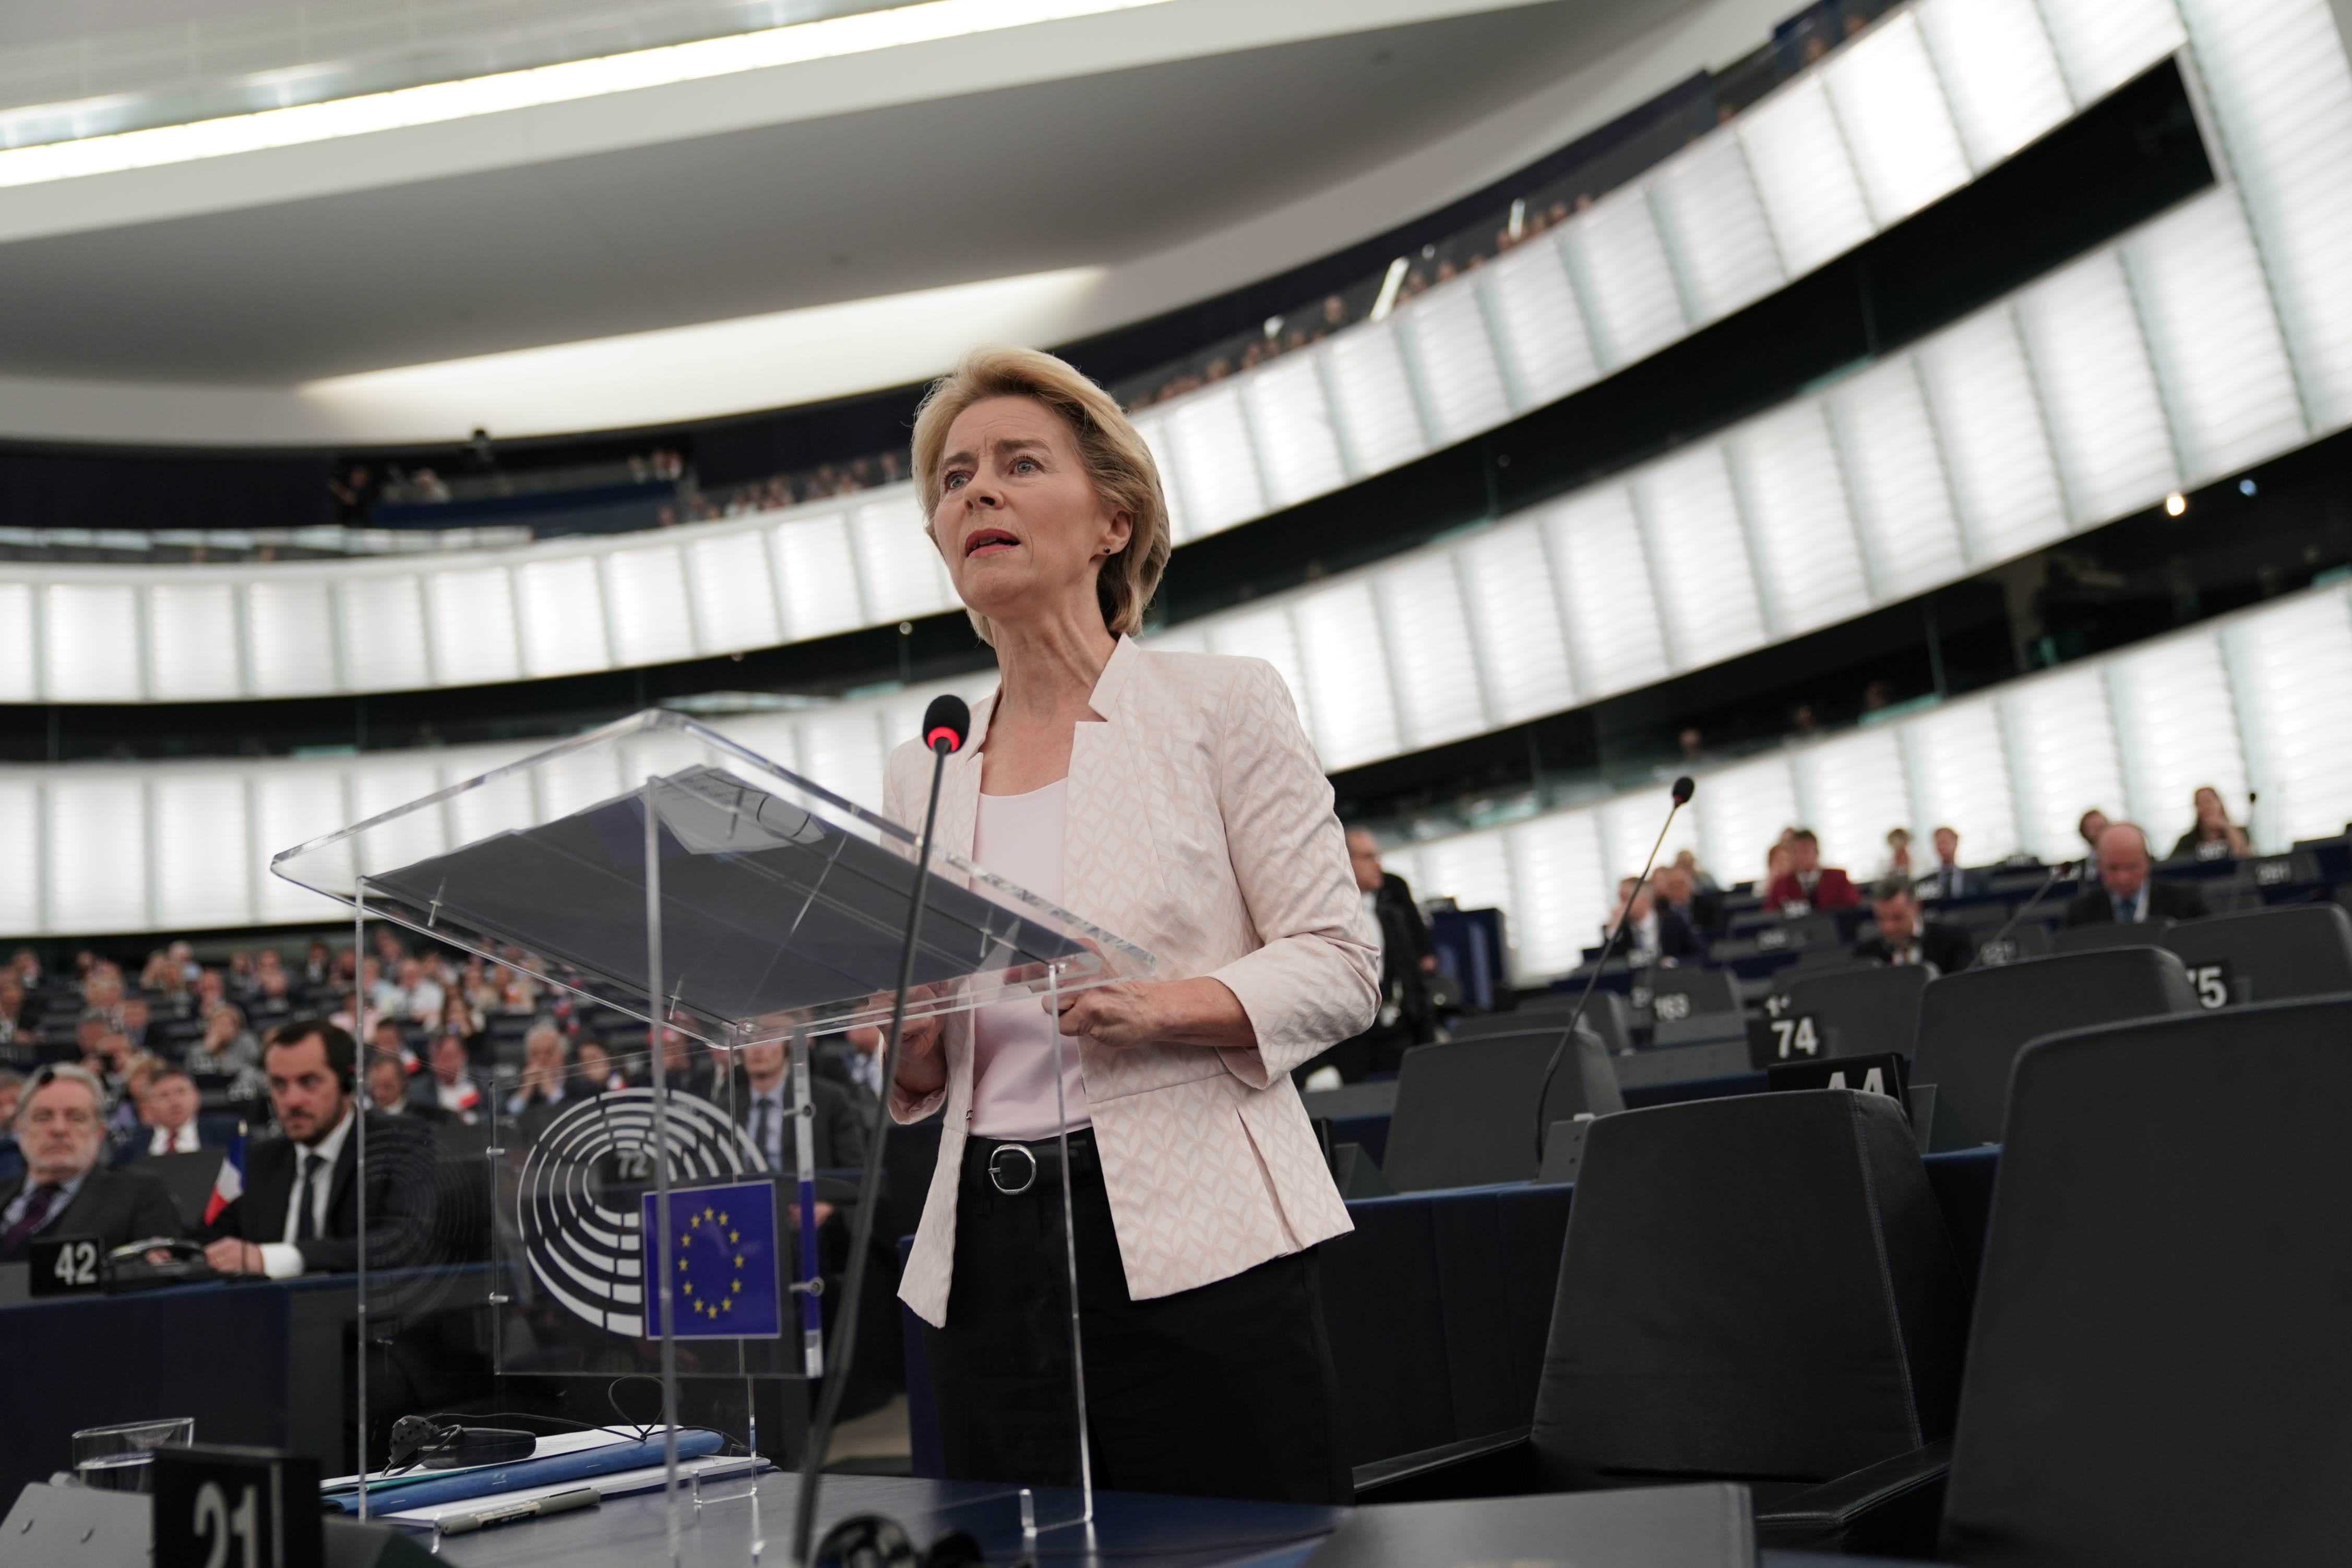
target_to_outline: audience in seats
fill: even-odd
[[[1653,889],[1661,924],[1660,953],[1666,956],[1704,959],[1706,954],[1706,934],[1720,925],[1720,894],[1700,890],[1693,871],[1681,858],[1653,874]],[[1687,951],[1678,954],[1666,952],[1670,944],[1664,933],[1676,922],[1688,933]]]
[[[1889,830],[1885,837],[1887,854],[1875,880],[1883,880],[1889,876],[1916,876],[1911,851],[1911,836],[1907,829],[1899,826]]]
[[[522,1138],[534,1142],[568,1103],[584,1097],[572,1081],[569,1047],[559,1029],[550,1020],[535,1023],[525,1037],[525,1065],[518,1088],[508,1097],[504,1109]]]
[[[626,1077],[614,1062],[610,1050],[601,1041],[587,1038],[580,1042],[577,1051],[575,1081],[581,1084],[584,1094],[626,1087]]]
[[[365,1088],[370,1106],[383,1114],[407,1117],[425,1125],[437,1125],[449,1122],[449,1115],[437,1103],[412,1096],[409,1072],[399,1055],[371,1051]]]
[[[2086,849],[2085,868],[2096,861],[2098,841],[2112,821],[2101,809],[2092,807],[2078,819],[2077,831]]]
[[[1932,835],[1937,862],[1935,868],[1916,880],[1915,889],[1921,897],[1933,900],[1955,900],[1981,893],[1980,878],[1969,873],[1958,862],[1959,834],[1949,826],[1937,826]]]
[[[1788,869],[1774,877],[1765,892],[1765,904],[1793,915],[1853,907],[1861,904],[1861,894],[1843,869],[1820,866],[1818,836],[1809,827],[1793,830],[1787,839]]]
[[[107,1092],[96,1078],[79,1067],[57,1063],[38,1071],[28,1082],[16,1124],[26,1170],[0,1185],[0,1262],[24,1261],[33,1239],[42,1234],[95,1237],[106,1249],[151,1238],[177,1238],[183,1229],[165,1186],[148,1174],[104,1167]]]
[[[772,1171],[790,1173],[798,1168],[798,1130],[803,1124],[811,1128],[813,1165],[821,1170],[862,1166],[867,1145],[867,1118],[853,1092],[828,1078],[811,1072],[812,1116],[800,1117],[784,1042],[772,1041],[743,1047],[737,1054],[745,1082],[737,1097],[736,1118]],[[830,1211],[826,1206],[819,1205],[821,1221]]]
[[[2193,824],[2173,846],[2169,858],[2204,861],[2251,856],[2253,852],[2245,830],[2232,823],[2220,792],[2210,786],[2198,788],[2193,796]]]
[[[1643,883],[1630,876],[1620,880],[1616,902],[1602,930],[1603,941],[1608,941],[1622,918],[1627,922],[1624,937],[1607,956],[1623,956],[1635,964],[1673,963],[1704,958],[1705,945],[1685,913],[1659,898],[1654,875],[1652,883]]]
[[[473,1075],[464,1039],[446,1034],[436,1037],[430,1047],[429,1071],[419,1080],[414,1096],[423,1103],[438,1108],[448,1119],[471,1126],[481,1119],[485,1100]]]
[[[1373,1021],[1364,1031],[1327,1050],[1294,1071],[1299,1082],[1324,1084],[1333,1072],[1343,1082],[1357,1082],[1370,1073],[1396,1071],[1407,1049],[1435,1040],[1437,1020],[1428,981],[1439,967],[1432,937],[1407,881],[1382,866],[1376,838],[1369,831],[1355,829],[1347,834],[1351,868],[1360,895],[1366,925],[1373,934],[1381,956],[1381,1004]]]
[[[160,1063],[148,1078],[138,1098],[139,1127],[118,1151],[117,1164],[129,1163],[146,1156],[197,1152],[205,1147],[199,1128],[200,1094],[191,1076],[182,1068]]]
[[[2158,881],[2150,875],[2152,860],[2145,833],[2136,823],[2113,822],[2100,834],[2095,853],[2097,885],[2085,889],[2069,903],[2063,919],[2068,926],[2199,918],[2209,913],[2202,896],[2192,885]]]
[[[353,1129],[362,1113],[352,1088],[358,1048],[350,1034],[320,1019],[304,1018],[279,1026],[264,1051],[264,1069],[281,1135],[261,1140],[248,1150],[242,1193],[208,1227],[206,1258],[216,1270],[285,1279],[310,1273],[349,1272],[358,1266],[361,1188]],[[367,1111],[368,1167],[364,1174],[367,1253],[370,1268],[396,1269],[425,1259],[436,1207],[431,1130],[405,1118]]]
[[[1863,935],[1853,948],[1855,957],[1890,965],[1924,965],[1938,975],[1956,973],[1970,966],[1976,946],[1968,933],[1957,925],[1925,920],[1911,883],[1905,877],[1889,876],[1873,886],[1871,899],[1875,928]]]

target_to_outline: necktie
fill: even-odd
[[[753,1137],[756,1146],[772,1169],[781,1166],[779,1153],[772,1141],[774,1103],[763,1095],[756,1102]]]
[[[41,1184],[32,1188],[18,1220],[0,1235],[0,1260],[15,1260],[22,1255],[26,1243],[46,1220],[61,1189],[58,1184]]]
[[[296,1241],[315,1239],[318,1235],[314,1206],[314,1176],[323,1160],[311,1150],[298,1151],[300,1166],[298,1181],[298,1211]]]

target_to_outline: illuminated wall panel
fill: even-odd
[[[581,555],[523,563],[515,569],[514,591],[520,614],[520,632],[525,672],[535,678],[611,668],[614,661],[607,634],[604,597],[596,557]]]
[[[1500,331],[1500,347],[1517,390],[1518,406],[1530,407],[1552,402],[1598,379],[1600,371],[1559,246],[1560,237],[1556,232],[1519,246],[1483,269],[1485,283]]]
[[[1512,412],[1511,400],[1485,322],[1478,292],[1474,286],[1460,285],[1423,294],[1397,313],[1397,319],[1417,364],[1437,444],[1448,445],[1501,423]]]
[[[1591,490],[1544,510],[1539,523],[1549,541],[1570,644],[1588,699],[1634,688],[1663,677],[1674,667],[1647,564],[1646,554],[1630,490],[1621,484]]]
[[[238,663],[241,639],[236,590],[229,581],[193,577],[184,582],[153,584],[147,589],[145,609],[149,668],[146,686],[152,695],[161,700],[194,701],[235,699],[244,695],[247,683]]]
[[[1244,382],[1242,393],[1251,424],[1258,433],[1258,450],[1270,505],[1282,507],[1339,488],[1348,479],[1333,420],[1322,386],[1318,361],[1311,354],[1295,353],[1276,361]]]
[[[1915,15],[1893,14],[1836,55],[1826,67],[1824,78],[1875,226],[1885,228],[1965,184],[1970,176],[1969,164]]]
[[[1612,371],[1639,359],[1683,335],[1688,326],[1664,245],[1650,211],[1644,184],[1622,188],[1596,203],[1570,229],[1565,244],[1587,308],[1600,362]]]
[[[2065,120],[2073,109],[2058,60],[2034,0],[1927,0],[1913,10],[1924,33],[1962,142],[1973,167],[1980,172]]]
[[[1459,558],[1459,570],[1484,676],[1488,726],[1497,727],[1558,710],[1576,701],[1576,685],[1543,542],[1536,529],[1522,523],[1495,528],[1465,544]],[[1475,699],[1475,691],[1465,691],[1461,700]]]
[[[2008,306],[1981,313],[1923,345],[1918,357],[1971,563],[1981,567],[2030,551],[2063,536],[2067,525],[2063,500],[2031,375]]]
[[[1783,265],[1790,277],[1801,277],[1860,243],[1874,231],[1867,204],[1821,78],[1815,73],[1785,86],[1735,122],[1777,239]]]

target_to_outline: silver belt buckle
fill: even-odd
[[[1034,1185],[1038,1173],[1038,1163],[1034,1154],[1025,1145],[1009,1143],[1001,1145],[991,1153],[987,1162],[987,1168],[992,1183],[1000,1193],[1016,1195],[1026,1192]],[[1027,1166],[1017,1185],[1009,1185],[1003,1167],[1000,1163],[1007,1154],[1018,1155]]]

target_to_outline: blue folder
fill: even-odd
[[[424,1472],[371,1479],[368,1493],[378,1511],[388,1511],[489,1497],[527,1488],[574,1481],[593,1481],[596,1477],[664,1463],[664,1441],[659,1435],[640,1442],[625,1441],[583,1450],[449,1472]],[[677,1453],[681,1460],[717,1455],[726,1441],[719,1432],[701,1429],[679,1429]],[[352,1490],[328,1496],[325,1500],[344,1513],[357,1513],[358,1491]]]

